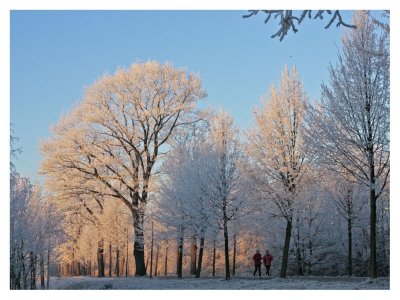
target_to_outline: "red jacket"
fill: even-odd
[[[255,266],[261,265],[261,263],[262,257],[260,253],[257,253],[253,255],[253,258]]]
[[[273,256],[269,254],[265,254],[267,255],[264,255],[263,260],[264,264],[267,265],[271,265],[272,259],[273,261]]]

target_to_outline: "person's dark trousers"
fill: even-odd
[[[270,265],[265,265],[266,269],[266,273],[269,277],[270,275],[269,271],[270,269]]]
[[[259,276],[260,278],[261,276],[261,265],[255,265],[255,269],[253,275],[254,277],[257,271],[258,268]]]

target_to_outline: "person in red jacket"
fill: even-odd
[[[266,275],[270,276],[269,270],[270,270],[272,259],[273,261],[273,256],[270,254],[268,250],[266,250],[266,253],[263,258],[263,261],[266,268]]]
[[[260,253],[260,250],[256,250],[256,254],[253,255],[253,257],[255,268],[253,275],[254,277],[258,269],[259,274],[259,277],[261,277],[261,263],[262,257]]]

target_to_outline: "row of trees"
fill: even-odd
[[[358,28],[346,31],[337,64],[329,66],[330,82],[322,85],[321,101],[310,103],[295,66],[290,73],[286,66],[278,86],[272,85],[268,95],[261,106],[255,110],[255,125],[242,135],[227,112],[195,111],[195,104],[206,95],[198,77],[171,65],[152,62],[134,64],[130,69],[117,71],[114,76],[106,75],[86,90],[84,99],[53,128],[54,136],[41,146],[44,159],[41,170],[46,176],[46,189],[51,195],[48,202],[57,207],[58,222],[64,230],[64,239],[56,245],[57,262],[68,263],[68,274],[94,274],[93,262],[97,261],[97,276],[105,276],[105,252],[108,256],[109,274],[120,275],[121,264],[128,268],[129,249],[133,248],[135,275],[152,274],[154,252],[156,252],[156,267],[163,263],[167,274],[168,257],[175,255],[177,277],[182,277],[186,240],[190,245],[190,273],[199,277],[203,267],[203,255],[211,250],[212,272],[214,276],[221,246],[225,276],[228,280],[235,271],[249,265],[254,248],[267,246],[281,263],[280,276],[286,278],[287,272],[299,274],[339,274],[344,266],[340,262],[346,256],[347,273],[352,276],[354,263],[356,274],[378,276],[377,251],[383,251],[379,258],[385,268],[379,268],[379,274],[388,275],[389,217],[388,190],[390,174],[389,135],[389,36],[363,12],[354,17],[353,23]],[[165,260],[159,263],[160,244],[164,244]],[[364,263],[369,254],[369,264]]]
[[[10,169],[10,289],[36,289],[36,279],[40,276],[40,287],[43,289],[49,286],[50,262],[53,258],[53,251],[59,242],[57,237],[61,232],[58,227],[60,219],[55,212],[55,206],[49,201],[49,197],[43,192],[41,186],[36,183],[32,183],[30,179],[20,175],[11,160]],[[11,157],[15,157],[21,149],[15,147],[16,138],[11,135]]]

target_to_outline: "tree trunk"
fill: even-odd
[[[156,257],[155,265],[154,276],[157,276],[158,274],[158,266],[159,250],[159,244],[157,244]]]
[[[236,248],[237,244],[236,237],[236,233],[233,237],[233,256],[232,271],[232,275],[235,276],[236,262],[236,253],[237,249]]]
[[[119,277],[120,275],[120,251],[118,246],[117,245],[116,254],[116,268],[115,266],[116,276]]]
[[[200,238],[200,247],[199,251],[198,264],[196,272],[196,278],[199,278],[201,273],[202,262],[204,246],[204,238],[202,235]]]
[[[183,255],[183,229],[181,226],[180,233],[181,233],[178,244],[178,264],[177,268],[178,278],[182,278],[182,273]]]
[[[215,272],[216,258],[216,241],[214,238],[213,243],[213,254],[212,269],[212,274],[213,278],[215,276]]]
[[[308,275],[311,275],[312,273],[312,259],[313,247],[312,249],[313,245],[311,240],[311,236],[309,239],[308,247],[309,245],[309,254],[308,271]]]
[[[112,245],[110,241],[109,244],[109,277],[112,277]]]
[[[77,265],[76,270],[76,275],[78,276],[82,275],[81,272],[81,266],[80,262],[76,262],[76,267]]]
[[[371,188],[370,195],[370,249],[370,277],[373,278],[377,278],[376,257],[376,201],[375,188]],[[375,182],[371,183],[371,184],[375,185]]]
[[[49,289],[50,273],[50,250],[48,247],[47,256],[47,273],[46,284],[46,288]]]
[[[149,250],[148,252],[145,265],[146,274],[147,274],[147,270],[149,262],[150,255]]]
[[[74,269],[75,265],[75,252],[73,249],[72,256],[72,261],[70,267],[70,275],[73,276],[75,275],[75,267]]]
[[[347,220],[348,230],[348,268],[347,266],[349,276],[352,276],[352,220],[350,216]]]
[[[296,228],[296,255],[297,263],[298,275],[300,276],[304,276],[303,269],[303,265],[301,251],[300,233],[299,222],[299,217],[297,217],[296,220],[297,225]]]
[[[373,136],[375,129],[372,124],[373,120],[373,116],[371,114],[371,97],[366,89],[365,93],[366,99],[366,106],[365,106],[367,121],[367,130],[368,134],[367,141],[367,150],[369,166],[369,173],[370,195],[370,278],[377,278],[376,257],[376,193],[375,163],[374,153]],[[365,83],[367,80],[365,75],[365,77]]]
[[[179,240],[177,244],[176,259],[176,275],[180,274],[179,273],[178,270],[179,272]]]
[[[190,256],[191,260],[190,271],[190,275],[196,275],[196,268],[197,252],[197,248],[196,237],[194,234],[191,239]]]
[[[30,252],[30,289],[36,289],[36,256],[33,255],[33,252]]]
[[[168,241],[166,241],[165,252],[165,256],[164,271],[164,276],[168,275],[167,274],[168,257]]]
[[[229,260],[229,245],[228,234],[227,221],[225,217],[224,219],[224,243],[225,261],[225,270],[226,272],[225,279],[228,280],[230,279],[230,275]]]
[[[27,289],[28,288],[27,275],[29,274],[25,274],[26,270],[25,269],[25,263],[23,251],[23,242],[21,242],[20,257],[21,269],[21,273],[22,285],[23,289]]]
[[[15,273],[16,269],[15,248],[13,245],[11,251],[10,268],[10,289],[16,289],[16,277]]]
[[[103,246],[104,248],[104,242],[102,238],[98,243],[97,256],[98,273],[98,277],[104,277],[105,275],[105,270],[104,257],[104,251]]]
[[[154,238],[154,224],[152,221],[151,232],[151,242],[150,259],[150,278],[152,278],[153,268],[153,254]]]
[[[16,264],[18,268],[18,270],[16,270],[16,276],[15,285],[15,289],[21,289],[21,288],[23,285],[23,276],[24,264],[22,260],[21,259],[21,248],[17,247],[16,254],[17,258],[17,262]],[[22,248],[22,245],[21,246]]]
[[[122,270],[121,275],[123,275],[124,271],[125,261],[125,257],[122,257],[122,261],[121,264]],[[127,272],[125,272],[125,277],[127,277]]]
[[[40,277],[41,285],[41,289],[45,289],[45,280],[44,259],[43,255],[41,255],[40,258]]]
[[[281,269],[280,273],[280,277],[282,278],[286,278],[286,276],[288,261],[289,248],[291,235],[291,231],[292,225],[291,221],[287,220],[287,224],[286,229],[284,247],[283,252]]]
[[[144,254],[144,243],[143,226],[143,222],[144,214],[141,212],[136,212],[134,218],[134,230],[135,234],[134,247],[134,255],[136,268],[135,273],[136,276],[145,276],[146,274],[146,270]]]

